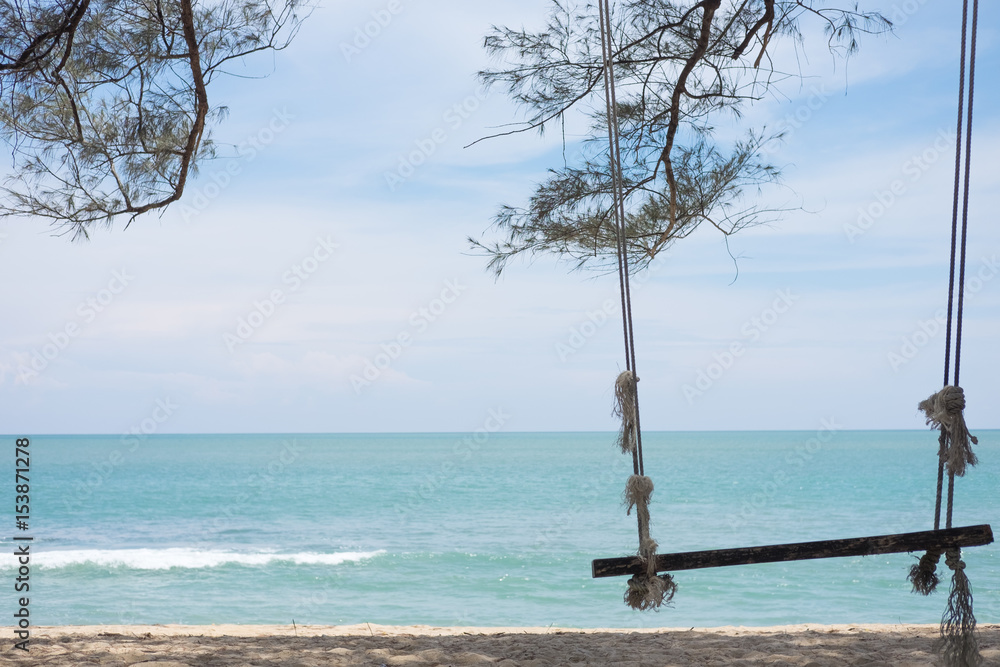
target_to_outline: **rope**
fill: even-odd
[[[621,428],[619,432],[617,443],[624,453],[633,453],[634,474],[639,475],[637,460],[637,421],[636,398],[635,394],[636,384],[632,371],[624,371],[618,377],[615,383],[615,406],[613,415],[621,419]]]
[[[942,499],[943,477],[947,446],[947,440],[946,435],[942,432],[939,436],[938,466],[936,492],[934,530],[940,529],[940,519]]]
[[[951,356],[951,347],[954,311],[955,348],[954,379],[951,383],[954,387],[959,387],[963,314],[964,310],[965,274],[967,250],[968,209],[971,166],[971,148],[978,18],[978,0],[973,0],[971,31],[967,31],[969,2],[963,0],[958,112],[957,117],[955,170],[951,232],[951,242],[944,370],[944,386],[948,387]],[[934,523],[935,529],[939,529],[943,489],[943,475],[945,468],[949,467],[946,509],[946,528],[952,528],[955,468],[944,464],[943,457],[948,456],[944,431],[942,434],[937,482]],[[969,46],[969,93],[967,110],[965,106],[965,73],[967,42]],[[956,309],[954,302],[956,279],[956,253],[958,260],[958,301]],[[959,200],[961,194],[962,200],[961,233],[960,249],[957,254],[959,243]],[[963,110],[966,116],[965,123],[964,170],[962,158]]]
[[[649,531],[649,512],[648,507],[654,487],[652,480],[648,477],[640,475],[633,475],[628,480],[624,494],[624,498],[628,514],[635,507],[639,526],[640,538],[639,555],[645,565],[645,572],[635,575],[629,580],[624,600],[627,605],[638,610],[656,609],[671,600],[676,590],[676,585],[671,575],[667,574],[661,576],[657,575],[656,558],[657,542],[651,538]]]
[[[968,466],[974,466],[979,462],[971,447],[972,444],[978,444],[977,438],[969,433],[964,417],[966,402],[963,389],[950,385],[943,388],[920,403],[917,407],[925,413],[926,423],[934,429],[939,429],[944,436],[947,445],[941,457],[944,460],[950,476],[964,477]]]
[[[953,302],[955,278],[956,247],[958,223],[958,210],[961,175],[961,166],[963,115],[965,92],[965,69],[967,34],[967,23],[968,1],[964,0],[962,22],[958,109],[957,117],[954,190],[951,229],[951,241],[950,262],[945,349],[944,374],[943,385],[947,385],[949,381],[949,371],[951,352],[951,342],[953,319]]]
[[[634,382],[638,382],[636,363],[630,289],[624,203],[624,189],[620,155],[620,140],[615,87],[609,1],[600,0],[599,5],[604,81],[609,140],[609,157],[612,180],[612,198],[613,218],[615,225],[616,247],[622,309],[623,333],[627,371],[631,371]],[[633,454],[633,465],[635,474],[644,474],[637,388],[630,392],[634,397],[634,411],[635,443]]]
[[[629,275],[626,217],[624,202],[624,177],[621,164],[620,139],[614,76],[610,5],[610,0],[598,0],[609,147],[609,158],[612,192],[612,217],[614,222],[622,317],[626,370],[620,373],[615,383],[615,402],[614,415],[621,419],[621,427],[617,443],[624,453],[631,453],[633,462],[633,475],[629,478],[624,495],[628,515],[636,507],[639,541],[638,555],[644,565],[644,573],[633,575],[624,596],[625,603],[632,608],[640,610],[655,609],[671,600],[677,587],[670,575],[658,576],[656,569],[656,552],[658,545],[650,536],[650,517],[648,507],[653,489],[652,480],[644,474],[641,431],[637,385],[639,378],[637,373]]]
[[[978,12],[978,0],[974,0],[970,44],[969,79],[969,94],[966,125],[965,165],[963,196],[962,229],[960,260],[960,270],[956,330],[954,386],[959,386],[959,379],[961,355],[962,326],[964,297],[964,284],[965,278],[969,196],[971,163],[971,148],[974,94],[974,89]]]
[[[913,588],[913,592],[927,596],[934,591],[940,582],[940,579],[936,572],[937,565],[943,552],[939,549],[929,549],[921,558],[918,564],[913,565],[908,576],[908,580],[912,583]]]
[[[959,383],[967,249],[968,209],[971,165],[971,150],[978,15],[978,0],[973,0],[971,28],[967,34],[969,19],[969,0],[963,0],[954,187],[951,229],[950,261],[943,388],[920,403],[918,407],[925,413],[927,424],[940,430],[934,525],[935,531],[940,528],[944,470],[948,472],[945,526],[952,528],[955,476],[963,477],[968,467],[978,463],[971,446],[979,442],[968,431],[964,416],[965,396]],[[953,548],[946,551],[946,563],[953,573],[948,605],[941,622],[940,638],[935,647],[948,667],[970,667],[981,664],[971,588],[959,548]],[[909,575],[914,591],[926,595],[932,593],[939,582],[936,567],[942,554],[941,549],[931,549],[912,567]],[[968,104],[965,110],[965,69],[967,39],[969,47],[969,81]],[[954,310],[954,376],[951,382],[949,371]],[[960,184],[962,188],[961,242],[958,241],[958,220]],[[954,299],[956,284],[956,250],[958,262],[958,303],[955,309]],[[964,166],[962,159],[963,108],[965,112]]]
[[[630,415],[629,430],[634,430],[635,447],[628,447],[633,455],[634,474],[644,474],[642,455],[637,388],[638,376],[636,366],[627,250],[623,188],[623,176],[620,157],[620,145],[616,107],[615,86],[610,21],[610,9],[607,0],[600,0],[599,7],[604,79],[609,142],[609,157],[612,180],[612,203],[622,309],[623,335],[625,348],[626,371],[631,373],[631,388],[623,394],[616,391],[617,395],[631,398],[632,405],[626,407],[620,403],[616,412]],[[616,382],[616,386],[628,381],[629,377],[623,373]]]
[[[973,611],[973,597],[970,582],[965,573],[966,565],[961,558],[961,549],[956,548],[947,550],[946,563],[953,572],[952,588],[949,596],[947,608],[942,618],[940,637],[936,643],[935,650],[941,654],[947,667],[976,667],[982,663],[982,657],[979,651],[979,640],[977,630],[977,623]]]
[[[960,387],[948,385],[920,403],[918,407],[925,415],[927,424],[940,431],[937,499],[935,523],[935,530],[939,529],[939,518],[942,490],[941,486],[942,472],[947,467],[949,480],[947,503],[947,527],[951,529],[953,504],[954,478],[964,476],[969,466],[977,465],[978,460],[972,449],[972,444],[978,444],[977,438],[969,433],[964,417],[964,411],[966,404],[964,392]],[[931,548],[910,570],[908,577],[913,586],[913,591],[925,595],[932,593],[939,582],[936,570],[942,551]]]
[[[954,296],[959,200],[962,164],[961,158],[962,150],[963,115],[965,96],[965,68],[967,41],[968,1],[964,0],[963,6],[960,55],[959,94],[957,107],[954,191],[952,213],[949,279],[948,295],[943,386],[949,385],[954,303]],[[939,529],[942,500],[944,464],[943,458],[939,458],[934,523],[935,529]],[[939,457],[945,456],[946,444],[944,432],[942,433]],[[949,487],[953,483],[949,479]]]

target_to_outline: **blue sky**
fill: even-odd
[[[464,146],[519,116],[499,90],[485,95],[473,74],[487,63],[480,43],[491,24],[541,26],[545,2],[397,2],[391,18],[363,48],[345,48],[389,1],[332,3],[315,11],[289,49],[248,68],[269,78],[227,80],[211,95],[232,111],[214,138],[245,149],[203,166],[180,205],[73,244],[35,219],[0,222],[0,424],[11,433],[469,431],[503,413],[505,430],[611,430],[611,386],[623,363],[615,277],[574,271],[551,256],[515,264],[496,282],[464,240],[486,230],[499,203],[521,204],[562,154],[558,132],[521,135]],[[739,259],[739,279],[720,235],[707,228],[678,244],[638,282],[633,304],[644,429],[666,430],[865,428],[922,428],[916,405],[941,384],[944,336],[938,317],[946,298],[960,9],[956,3],[863,2],[897,17],[896,36],[870,39],[847,65],[835,62],[814,38],[798,56],[807,79],[784,83],[740,122],[787,128],[787,139],[772,155],[785,172],[784,186],[763,193],[765,201],[801,205],[776,224],[739,233],[729,244]],[[971,429],[998,428],[1000,311],[1000,196],[998,91],[1000,6],[982,2],[970,210],[969,283],[962,371]],[[578,116],[567,123],[568,151],[576,150],[586,126]],[[416,151],[426,158],[410,172],[399,165]],[[789,46],[776,53],[795,59]]]

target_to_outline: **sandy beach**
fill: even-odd
[[[61,666],[90,665],[152,667],[272,665],[279,667],[298,667],[354,665],[380,666],[493,665],[508,667],[540,667],[548,665],[658,666],[753,665],[817,667],[866,666],[920,667],[938,664],[932,649],[939,628],[931,625],[797,625],[760,628],[736,627],[637,630],[605,629],[431,627],[364,625],[345,626],[212,625],[208,626],[155,625],[35,627],[29,654],[5,646],[0,660],[3,664]],[[1000,625],[981,625],[981,643],[984,665],[1000,665]]]

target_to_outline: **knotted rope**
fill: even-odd
[[[941,447],[938,452],[950,475],[961,477],[965,475],[967,466],[975,466],[979,462],[972,448],[972,444],[978,444],[978,439],[969,433],[964,416],[966,402],[963,389],[957,386],[948,385],[918,404],[918,408],[925,413],[926,422],[933,429],[939,429],[944,437],[939,439]]]
[[[621,419],[621,425],[617,442],[623,453],[635,453],[637,449],[637,422],[636,383],[634,375],[631,371],[622,371],[615,382],[615,405],[613,415]]]
[[[962,177],[962,140],[967,28],[969,23],[968,0],[963,0],[959,89],[954,189],[951,234],[951,246],[943,388],[920,403],[918,407],[924,412],[927,424],[940,431],[934,529],[938,530],[940,526],[944,470],[948,471],[946,528],[952,527],[955,476],[964,476],[968,466],[976,465],[977,458],[971,447],[979,441],[968,432],[964,416],[966,404],[964,393],[959,385],[967,239],[969,191],[978,9],[978,0],[973,0],[970,41],[968,106],[965,133],[964,189],[957,287],[958,299],[955,322],[955,347],[954,380],[949,383],[953,305],[956,285],[956,249],[958,245],[958,207]],[[974,667],[981,664],[971,588],[959,548],[946,550],[946,563],[953,572],[952,585],[947,608],[942,618],[939,640],[936,647],[948,667]],[[941,549],[928,550],[908,574],[914,591],[926,595],[934,591],[940,580],[935,570],[941,555]]]
[[[965,573],[965,564],[961,558],[961,552],[958,548],[947,550],[946,563],[953,572],[952,588],[949,596],[947,608],[942,618],[940,637],[934,648],[943,656],[946,665],[958,667],[975,667],[981,664],[982,658],[979,652],[979,643],[976,629],[977,623],[973,611],[973,599],[970,583]]]
[[[644,475],[641,432],[637,386],[638,381],[631,307],[623,177],[621,162],[613,62],[613,52],[609,0],[598,0],[609,145],[609,160],[612,190],[612,209],[615,232],[625,350],[626,370],[620,373],[615,382],[615,402],[613,414],[622,420],[617,442],[623,453],[631,454],[633,462],[633,475],[629,478],[624,495],[628,515],[636,507],[639,538],[638,554],[645,567],[645,573],[635,575],[630,579],[624,599],[629,606],[639,610],[656,609],[673,598],[677,586],[670,575],[658,576],[656,570],[657,542],[650,537],[650,518],[648,506],[653,489],[652,480]]]
[[[946,527],[950,528],[952,523],[954,478],[964,476],[968,466],[975,466],[978,461],[972,449],[972,444],[978,444],[977,438],[969,433],[964,416],[966,404],[963,390],[957,386],[948,385],[919,404],[919,409],[925,413],[927,423],[941,432],[939,439],[939,471],[936,508],[935,529],[939,526],[942,488],[941,473],[946,468],[949,474],[949,486]],[[974,667],[981,663],[971,587],[959,549],[949,549],[946,553],[946,563],[953,572],[952,585],[947,607],[941,622],[941,637],[936,647],[948,667]],[[911,570],[909,576],[914,591],[927,596],[934,591],[940,580],[935,570],[942,552],[937,549],[928,551]]]
[[[909,574],[908,579],[912,584],[914,592],[924,595],[930,595],[941,581],[936,572],[936,567],[942,554],[941,549],[929,549],[920,559],[919,563],[912,566]]]
[[[636,509],[640,540],[639,555],[645,566],[645,573],[633,575],[628,583],[628,588],[624,596],[625,603],[634,609],[643,610],[659,608],[662,604],[670,602],[676,590],[676,585],[671,575],[657,576],[656,559],[657,542],[651,538],[649,531],[650,517],[648,507],[654,487],[652,480],[648,477],[641,475],[632,475],[628,480],[624,494],[624,502],[627,507],[627,514],[631,513],[632,507]]]

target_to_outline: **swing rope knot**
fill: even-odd
[[[979,462],[972,448],[972,444],[978,444],[978,439],[969,433],[964,416],[966,401],[962,387],[948,385],[918,404],[918,408],[925,413],[927,423],[931,428],[940,430],[943,436],[939,456],[945,461],[950,473],[960,477],[964,476],[968,466],[975,466]]]
[[[628,478],[625,490],[623,500],[627,507],[627,514],[631,513],[632,507],[636,508],[641,533],[643,538],[649,538],[649,514],[648,507],[654,487],[652,478],[641,475],[633,475]]]
[[[634,474],[628,481],[624,497],[630,514],[632,507],[636,507],[639,532],[639,556],[645,566],[645,573],[633,575],[624,597],[626,604],[636,610],[656,609],[673,597],[676,586],[670,575],[656,576],[656,555],[657,543],[649,536],[649,516],[648,503],[653,490],[652,481],[644,475],[642,455],[642,438],[639,420],[636,361],[629,280],[629,266],[626,224],[624,181],[620,155],[620,144],[614,76],[614,52],[611,23],[610,0],[599,0],[598,4],[609,146],[610,173],[612,181],[612,209],[615,231],[626,365],[627,370],[619,374],[615,384],[615,404],[612,414],[622,420],[617,442],[623,453],[631,454]]]
[[[940,637],[934,648],[942,654],[944,665],[960,667],[974,667],[981,664],[982,660],[979,650],[979,640],[977,630],[977,623],[973,613],[973,599],[970,582],[964,571],[965,564],[961,557],[961,549],[953,548],[946,551],[946,563],[953,571],[952,585],[947,608],[942,618]]]
[[[670,602],[676,591],[676,585],[671,575],[667,574],[662,576],[637,575],[632,576],[628,582],[628,588],[624,596],[625,603],[632,608],[641,611],[652,609],[657,609],[662,605]]]
[[[628,478],[623,497],[629,515],[633,507],[636,509],[640,537],[638,554],[646,569],[645,573],[633,575],[628,584],[628,588],[624,596],[625,603],[632,608],[640,610],[656,609],[673,598],[677,586],[670,574],[659,576],[656,569],[656,558],[657,542],[651,538],[649,528],[650,516],[648,507],[654,487],[652,479],[643,475],[633,475]]]
[[[624,453],[632,453],[636,451],[637,435],[637,396],[636,379],[632,371],[626,370],[617,377],[615,384],[615,402],[612,415],[621,419],[621,423],[617,443]]]
[[[907,579],[913,584],[913,592],[925,595],[930,595],[936,588],[940,582],[940,578],[936,573],[936,567],[942,554],[941,550],[928,550],[920,559],[919,563],[912,566]]]

